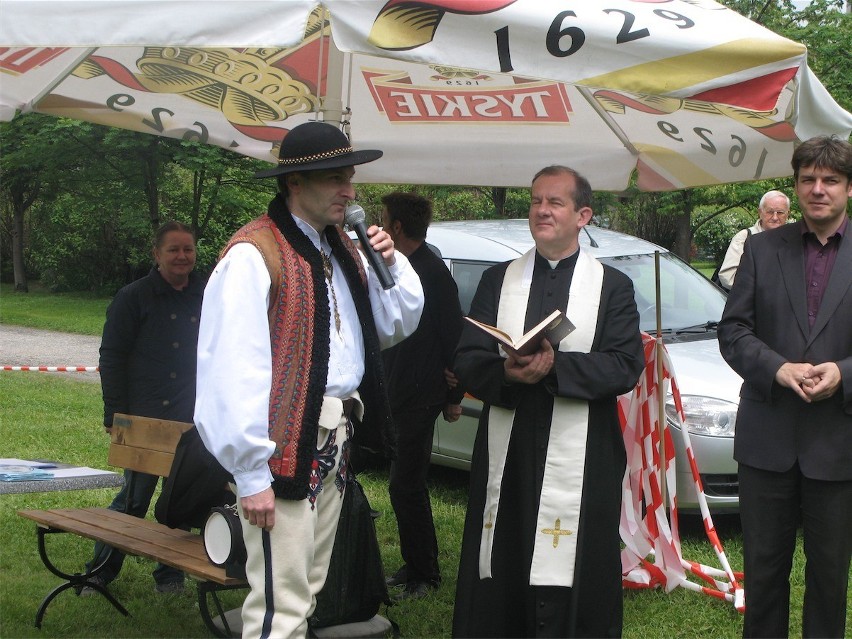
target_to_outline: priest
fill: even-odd
[[[458,577],[453,633],[457,637],[614,637],[622,635],[622,610],[619,525],[622,480],[626,459],[616,406],[617,396],[633,389],[643,368],[643,353],[632,281],[618,270],[602,264],[579,247],[579,233],[592,218],[592,190],[587,180],[568,166],[549,166],[533,177],[529,223],[536,247],[514,261],[496,265],[484,273],[470,309],[471,318],[497,326],[517,338],[557,308],[563,310],[576,328],[554,348],[545,338],[533,355],[514,357],[500,350],[493,338],[469,325],[464,329],[456,355],[456,373],[466,390],[485,402],[472,457],[471,482]]]

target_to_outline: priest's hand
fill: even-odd
[[[458,383],[458,379],[452,370],[445,368],[444,371],[445,380],[448,388],[453,389],[457,387]]]
[[[504,363],[504,368],[506,380],[511,383],[536,384],[550,373],[554,365],[554,349],[548,340],[543,339],[539,350],[531,355],[514,357],[510,353]]]

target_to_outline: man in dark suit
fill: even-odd
[[[739,464],[740,509],[744,540],[746,607],[743,633],[745,637],[787,637],[789,630],[789,578],[798,525],[802,524],[806,562],[802,636],[807,637],[844,637],[852,537],[852,240],[846,205],[852,193],[852,144],[836,138],[818,137],[802,143],[793,154],[792,167],[803,220],[752,237],[746,248],[719,327],[720,350],[727,362],[744,378],[738,411],[734,455]]]
[[[397,431],[397,456],[390,468],[389,491],[397,522],[404,565],[387,579],[389,586],[404,588],[395,595],[397,599],[422,598],[440,585],[441,577],[438,560],[438,547],[427,482],[435,421],[442,412],[447,421],[456,421],[462,412],[460,403],[464,393],[449,374],[462,327],[463,317],[459,302],[457,285],[443,261],[425,242],[427,230],[432,218],[432,209],[430,201],[414,193],[392,192],[383,197],[383,227],[393,240],[397,249],[404,254],[419,277],[424,291],[425,304],[417,330],[402,342],[382,353],[392,414]]]

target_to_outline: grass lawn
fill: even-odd
[[[5,495],[0,498],[0,537],[4,541],[0,562],[0,620],[3,637],[204,637],[208,634],[198,615],[194,585],[190,584],[185,595],[163,596],[153,593],[152,562],[128,557],[120,577],[111,588],[133,616],[124,618],[100,597],[80,599],[66,591],[50,604],[41,632],[32,625],[40,599],[61,582],[40,563],[33,522],[17,517],[15,511],[27,508],[63,508],[108,505],[116,489],[95,490]],[[47,457],[105,469],[108,441],[100,427],[101,399],[98,385],[44,374],[3,372],[0,376],[3,419],[4,456],[19,458]],[[434,596],[393,606],[386,614],[399,624],[404,637],[450,637],[456,573],[466,503],[467,473],[434,467],[431,480],[433,509],[440,542],[440,560],[445,582]],[[742,620],[730,604],[679,588],[670,594],[659,591],[625,591],[625,637],[739,637]],[[383,513],[376,524],[386,572],[394,571],[401,563],[395,520],[388,496],[386,471],[375,469],[360,475],[373,507]],[[58,553],[66,570],[76,573],[88,559],[93,544],[72,535],[48,536],[52,556]],[[711,565],[718,565],[696,517],[685,521],[684,556]],[[717,522],[732,563],[737,570],[741,565],[737,518],[727,517]],[[230,606],[239,606],[241,593],[225,593]]]
[[[38,554],[34,524],[15,515],[19,509],[66,508],[109,505],[116,489],[76,491],[0,496],[0,633],[1,637],[100,637],[112,639],[127,637],[204,637],[209,635],[198,614],[194,586],[191,582],[185,594],[164,596],[153,593],[152,562],[129,556],[119,579],[110,588],[133,616],[124,618],[100,597],[81,599],[66,591],[52,601],[40,631],[33,624],[39,602],[60,581],[43,566]],[[99,385],[47,374],[0,371],[0,436],[4,440],[3,456],[17,458],[50,458],[105,469],[108,441],[100,425],[102,408]],[[436,594],[421,600],[404,602],[381,612],[399,624],[403,637],[450,637],[456,576],[467,494],[467,473],[434,467],[430,477],[433,511],[439,538],[441,567],[444,580]],[[626,590],[624,597],[624,638],[684,638],[733,639],[741,636],[742,620],[731,604],[680,587],[669,593],[658,590]],[[49,294],[40,292],[28,299],[3,286],[2,322],[99,335],[107,299],[65,295],[55,302]],[[383,514],[377,521],[377,532],[387,573],[402,565],[395,519],[388,495],[386,470],[381,468],[359,474],[373,507]],[[685,517],[681,520],[683,557],[712,566],[720,566],[697,517]],[[63,559],[64,569],[77,572],[89,558],[93,544],[72,535],[49,535],[48,542]],[[741,533],[737,516],[718,516],[714,521],[733,570],[742,570]],[[800,542],[792,576],[791,636],[801,635],[800,609],[803,590],[803,561]],[[227,607],[238,607],[242,593],[225,593]],[[51,325],[39,323],[52,314]],[[64,306],[64,313],[47,310]]]
[[[0,283],[0,323],[89,335],[101,335],[105,318],[105,311],[112,298],[83,293],[51,293],[36,282],[29,284],[30,291],[26,293],[15,292],[12,284]]]
[[[692,262],[691,265],[693,267],[704,275],[709,279],[710,279],[716,267],[715,263],[711,262]]]

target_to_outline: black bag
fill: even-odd
[[[193,427],[183,433],[176,447],[175,454],[170,472],[164,483],[162,492],[155,505],[155,517],[157,521],[172,528],[191,527],[202,528],[212,507],[235,503],[235,496],[225,485],[234,479],[219,463],[205,447],[196,428]]]
[[[719,265],[714,271],[711,276],[710,280],[725,292],[730,292],[731,289],[722,284],[720,280],[719,275],[721,265]],[[751,228],[746,229],[747,233],[746,241],[749,239],[752,233]]]
[[[722,284],[719,277],[719,273],[721,266],[720,264],[714,271],[711,276],[711,281],[724,291],[729,292],[730,290]]]
[[[353,478],[347,482],[341,514],[332,552],[327,580],[317,599],[316,609],[308,621],[311,629],[370,620],[377,614],[382,603],[390,606],[391,602],[387,589],[371,507],[360,483]]]

